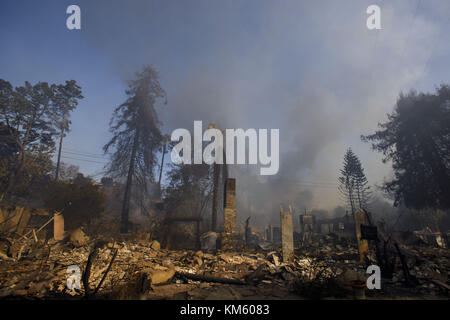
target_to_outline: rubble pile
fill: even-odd
[[[402,249],[406,253],[408,265],[411,266],[409,273],[419,281],[419,285],[413,290],[425,294],[445,294],[450,290],[448,275],[450,272],[450,253],[448,249],[429,247],[409,247],[404,246]],[[391,281],[396,286],[402,287],[403,273],[399,270],[393,274]]]
[[[161,249],[159,242],[150,239],[149,235],[137,235],[129,239],[102,241],[94,241],[79,232],[65,241],[48,241],[19,238],[0,239],[0,297],[5,298],[19,297],[24,298],[72,298],[159,299],[288,299],[311,298],[351,298],[351,281],[367,279],[366,266],[359,262],[358,250],[353,244],[325,237],[321,240],[320,245],[296,249],[292,261],[282,263],[281,250],[267,250],[257,249],[238,252],[222,252],[210,253],[201,251],[181,250],[177,251]],[[403,246],[402,250],[407,258],[410,274],[418,280],[418,285],[413,288],[405,288],[403,275],[398,263],[392,279],[382,279],[382,290],[368,290],[367,297],[384,298],[395,298],[406,292],[416,297],[448,298],[448,279],[450,255],[448,249],[425,247],[417,248]],[[92,259],[88,280],[84,276],[90,255]],[[78,275],[79,285],[70,285],[67,280],[72,278]],[[86,293],[86,283],[89,289]]]

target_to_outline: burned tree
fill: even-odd
[[[154,182],[154,174],[153,170],[157,164],[157,153],[160,149],[163,139],[160,129],[160,123],[154,106],[160,98],[167,104],[166,95],[159,82],[159,74],[150,66],[145,66],[142,72],[136,74],[136,79],[129,81],[126,92],[128,99],[115,109],[110,124],[110,131],[113,135],[112,139],[104,146],[104,153],[113,150],[110,163],[106,166],[108,173],[114,178],[122,178],[127,177],[122,207],[122,214],[121,233],[128,233],[128,220],[132,185],[134,178],[135,183],[146,190],[148,181]]]

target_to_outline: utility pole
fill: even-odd
[[[160,195],[161,193],[161,182],[163,169],[165,153],[166,153],[166,143],[168,142],[164,142],[163,147],[161,163],[159,177],[158,183],[159,189]]]
[[[61,154],[62,150],[62,146],[64,134],[64,127],[66,119],[66,115],[64,111],[63,118],[61,125],[61,132],[60,137],[58,154],[56,170],[55,176],[55,180],[57,181],[59,176],[60,164]]]

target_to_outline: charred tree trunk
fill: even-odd
[[[129,224],[128,222],[131,193],[132,178],[134,173],[135,160],[139,135],[138,129],[136,131],[133,144],[128,173],[123,202],[121,218],[121,228],[120,233],[127,233],[128,231]]]
[[[249,234],[250,236],[249,227],[249,222],[250,218],[249,216],[246,220],[245,227],[245,239],[246,245],[248,248],[249,240]]]

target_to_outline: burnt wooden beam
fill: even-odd
[[[178,272],[177,270],[176,274],[177,276],[196,281],[212,282],[226,284],[231,284],[244,285],[247,283],[243,281],[238,279],[236,279],[224,278],[211,276],[207,276],[188,273],[182,272]]]

